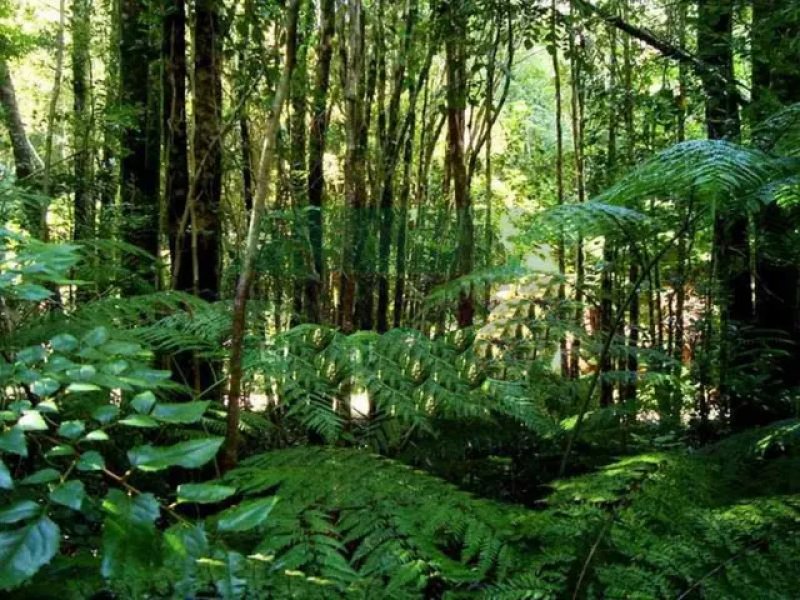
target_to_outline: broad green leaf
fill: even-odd
[[[27,446],[24,434],[22,430],[15,428],[6,431],[0,435],[0,450],[24,457],[28,456]]]
[[[85,490],[83,482],[76,480],[70,480],[58,486],[51,491],[49,496],[52,501],[79,511],[83,500],[85,496]]]
[[[197,422],[205,412],[209,404],[208,400],[195,402],[164,404],[157,404],[152,412],[152,416],[157,420],[168,423],[175,423],[188,424]]]
[[[142,347],[138,344],[130,342],[118,341],[110,341],[103,345],[101,349],[104,352],[110,355],[131,356],[135,356],[143,351]]]
[[[277,496],[244,502],[221,513],[217,526],[220,531],[239,532],[252,529],[260,525],[265,521],[278,500]]]
[[[7,589],[18,585],[28,579],[53,558],[58,550],[60,535],[59,528],[48,517],[43,517],[21,529],[0,532],[0,589]]]
[[[91,365],[82,365],[76,369],[72,369],[67,371],[67,376],[78,381],[85,382],[90,380],[96,376],[97,372],[95,367]]]
[[[156,447],[149,445],[145,445],[134,448],[128,452],[128,457],[132,466],[144,471],[155,471],[174,466],[179,466],[187,468],[198,468],[213,459],[224,441],[223,437],[213,437],[187,441],[164,447]]]
[[[30,410],[24,412],[24,413],[17,423],[17,428],[22,431],[44,431],[48,429],[48,425],[44,420],[39,411],[35,410]]]
[[[42,511],[42,506],[30,500],[23,500],[6,509],[0,511],[0,523],[7,524],[11,524],[40,515]]]
[[[119,413],[119,408],[115,405],[109,404],[104,406],[99,407],[93,411],[92,418],[93,418],[102,424],[106,424],[112,421]]]
[[[177,497],[179,504],[184,502],[205,504],[219,502],[235,494],[237,490],[235,487],[213,484],[184,484],[178,486],[177,493]]]
[[[8,468],[0,458],[0,489],[4,489],[8,490],[13,489],[13,480],[10,472]]]
[[[107,514],[103,529],[103,557],[101,565],[101,572],[105,578],[125,578],[126,573],[136,576],[141,576],[142,572],[154,568],[159,564],[161,551],[155,526],[160,511],[158,503],[153,495],[148,493],[130,496],[119,490],[111,489],[101,505]]]
[[[50,395],[57,391],[60,387],[60,383],[56,380],[51,378],[45,377],[34,382],[31,386],[32,393],[38,396],[43,397]]]
[[[83,344],[92,347],[101,345],[107,342],[109,338],[109,334],[106,328],[101,326],[92,330],[85,335],[82,340]]]
[[[85,430],[85,423],[81,420],[72,420],[70,421],[66,421],[61,423],[58,429],[58,434],[69,439],[75,439],[82,435]]]
[[[126,418],[119,421],[120,424],[131,427],[144,428],[149,428],[158,427],[158,422],[149,416],[140,414],[133,414]]]
[[[102,471],[105,467],[105,462],[101,454],[95,451],[87,451],[82,454],[79,459],[77,465],[78,470],[83,471]]]
[[[110,439],[108,435],[105,431],[101,430],[95,430],[90,432],[82,438],[82,441],[107,441]]]
[[[35,472],[29,476],[21,480],[20,484],[27,485],[34,485],[52,482],[60,478],[60,474],[57,470],[50,468],[45,468]]]
[[[73,336],[69,334],[61,334],[54,337],[50,340],[50,344],[53,350],[60,352],[70,352],[75,350],[78,346],[78,340]]]
[[[131,406],[137,413],[146,414],[150,412],[156,402],[156,399],[154,395],[151,391],[145,391],[135,396],[131,401]]]
[[[31,364],[43,361],[46,357],[46,351],[40,344],[39,345],[27,347],[16,353],[16,360],[26,364]]]
[[[40,413],[47,414],[55,414],[59,412],[58,407],[52,399],[45,399],[37,404],[36,408]]]
[[[67,388],[67,392],[72,393],[80,393],[100,391],[102,388],[94,384],[81,382],[75,382],[70,384]]]
[[[46,452],[45,455],[46,457],[50,458],[62,456],[70,456],[75,454],[75,450],[72,446],[65,444],[60,444],[55,446]]]

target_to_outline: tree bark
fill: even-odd
[[[714,227],[714,257],[720,291],[720,325],[721,329],[719,386],[722,402],[730,408],[732,422],[740,422],[738,409],[743,399],[735,397],[729,383],[730,369],[737,361],[732,355],[734,338],[733,328],[751,324],[753,315],[753,305],[751,295],[750,252],[747,216],[727,212],[723,206],[716,211]],[[740,135],[740,121],[736,91],[732,84],[724,83],[731,81],[733,73],[733,0],[698,0],[698,52],[700,59],[723,77],[714,76],[708,71],[700,72],[706,99],[705,111],[708,138],[738,141]]]
[[[142,0],[120,0],[120,102],[132,115],[121,136],[122,155],[120,168],[123,238],[156,258],[159,252],[159,226],[160,116],[157,110],[158,89],[150,75],[151,65],[155,57],[150,41],[151,35],[146,5]],[[122,284],[124,293],[133,294],[148,291],[157,286],[157,276],[151,267],[151,261],[129,254],[125,262],[132,278]]]
[[[446,109],[448,129],[447,151],[453,182],[454,201],[456,212],[457,233],[456,256],[452,277],[457,278],[467,275],[472,271],[474,263],[474,231],[473,212],[466,164],[465,147],[467,90],[466,41],[468,34],[466,8],[459,2],[452,0],[446,0],[443,4],[442,16],[446,33],[445,43],[447,88],[446,93]],[[471,327],[474,320],[474,306],[473,291],[471,287],[459,292],[456,314],[458,327]]]
[[[800,268],[797,264],[793,238],[794,226],[798,218],[797,210],[779,206],[775,201],[762,207],[756,218],[757,227],[755,308],[757,324],[771,340],[770,346],[786,354],[772,361],[770,383],[779,394],[782,388],[796,386],[800,381],[800,373],[797,367],[800,356],[800,298],[797,293],[800,282]],[[774,0],[755,0],[753,4],[752,43],[753,96],[751,115],[755,125],[783,107],[800,101],[800,68],[789,44],[800,37],[800,16],[795,8]],[[772,390],[764,390],[768,395],[772,395]]]
[[[321,294],[324,275],[323,238],[323,203],[325,187],[324,157],[328,122],[327,102],[335,28],[335,0],[321,0],[319,34],[317,49],[317,60],[314,87],[312,94],[312,112],[308,144],[308,200],[310,208],[308,217],[310,242],[314,268],[306,283],[305,296],[306,319],[310,322],[321,322]]]
[[[234,300],[229,373],[229,386],[226,438],[222,453],[221,468],[226,471],[236,465],[238,459],[240,408],[243,378],[243,356],[246,327],[247,305],[254,278],[254,264],[259,248],[259,236],[269,190],[272,170],[275,164],[276,148],[281,113],[288,93],[296,56],[297,23],[299,0],[290,0],[286,8],[286,36],[283,71],[275,92],[266,128],[257,171],[257,185],[249,223],[247,241],[242,263],[242,269],[237,283]]]
[[[90,83],[88,73],[90,57],[89,51],[91,20],[91,5],[89,0],[72,0],[72,67],[73,111],[75,147],[74,175],[75,179],[73,207],[74,219],[73,239],[77,240],[93,238],[95,233],[95,220],[94,201],[90,189],[90,180],[92,160],[92,146],[90,136],[91,128],[88,92]]]
[[[187,73],[186,50],[186,11],[185,0],[166,0],[163,24],[163,91],[165,146],[165,195],[168,217],[168,232],[172,270],[176,289],[183,291],[193,291],[191,242],[189,232],[182,229],[181,224],[188,198],[189,185],[187,120],[186,113],[186,81]]]
[[[222,181],[222,52],[221,13],[223,8],[221,0],[198,0],[195,11],[194,40],[194,138],[193,146],[195,171],[194,196],[191,200],[192,283],[196,294],[209,301],[219,300],[221,260],[221,228],[220,201]]]
[[[37,172],[43,168],[43,163],[30,141],[18,106],[15,90],[7,62],[0,58],[0,103],[6,127],[8,131],[15,163],[15,173],[17,184],[24,187],[37,188]],[[41,210],[37,207],[26,206],[25,215],[26,227],[32,235],[36,236],[40,235],[41,225]]]

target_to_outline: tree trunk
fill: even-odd
[[[293,218],[292,233],[294,244],[291,279],[292,289],[292,312],[289,326],[297,326],[303,317],[303,304],[304,288],[308,278],[306,274],[313,266],[307,226],[308,204],[306,145],[307,147],[307,70],[308,38],[311,32],[314,14],[311,7],[306,7],[303,25],[298,30],[298,48],[297,63],[293,73],[290,92],[291,116],[289,126],[289,184],[291,193]]]
[[[310,242],[314,268],[306,283],[305,296],[306,319],[310,322],[321,322],[321,294],[324,277],[323,234],[323,201],[325,185],[324,158],[328,120],[327,102],[335,26],[335,0],[321,0],[319,34],[317,49],[317,60],[314,87],[312,94],[312,115],[309,133],[308,148],[308,200],[310,208],[308,217]]]
[[[165,197],[167,205],[169,245],[175,288],[182,291],[193,291],[191,242],[189,232],[181,229],[181,224],[186,207],[189,184],[188,159],[187,154],[188,144],[186,110],[186,80],[187,72],[185,36],[186,18],[185,0],[167,0],[163,24],[163,93],[166,167],[165,172]],[[176,256],[181,251],[181,257]]]
[[[17,184],[24,187],[37,187],[37,172],[43,168],[43,163],[27,136],[25,125],[22,119],[17,102],[15,90],[7,62],[0,58],[0,104],[6,127],[8,131],[15,163],[15,172]],[[34,206],[26,206],[25,217],[26,227],[33,236],[39,236],[41,232],[41,212],[39,208]]]
[[[800,300],[798,293],[800,274],[793,242],[794,225],[798,217],[797,211],[772,202],[762,207],[756,218],[757,227],[755,308],[757,324],[771,340],[770,345],[786,354],[772,362],[770,384],[776,386],[770,390],[764,390],[765,396],[800,383],[800,373],[797,367],[800,356]],[[753,55],[752,115],[754,126],[780,108],[800,101],[800,69],[797,65],[796,54],[788,45],[800,37],[800,17],[795,8],[774,0],[754,0],[753,5],[752,41]]]
[[[446,110],[448,127],[447,150],[453,181],[454,202],[456,211],[457,234],[456,257],[452,277],[457,278],[467,275],[472,271],[474,262],[474,231],[473,212],[465,158],[464,138],[466,131],[467,77],[466,60],[467,19],[466,8],[453,0],[447,0],[442,15],[446,31],[445,45],[447,86],[446,93]],[[474,319],[474,307],[473,292],[471,288],[459,292],[456,315],[458,327],[471,327]]]
[[[714,227],[714,257],[720,291],[720,323],[721,331],[719,380],[719,389],[722,402],[730,407],[732,422],[740,422],[738,406],[743,400],[734,396],[728,382],[730,367],[737,363],[732,353],[735,337],[732,329],[752,322],[753,308],[751,294],[750,253],[747,217],[740,214],[729,214],[722,206],[716,213]],[[737,102],[738,92],[728,82],[733,79],[733,0],[698,0],[698,55],[704,63],[711,66],[722,78],[704,70],[701,74],[706,101],[705,107],[707,131],[709,139],[725,139],[738,142],[740,134],[740,121]]]
[[[73,240],[94,238],[95,228],[94,200],[90,190],[90,172],[92,163],[91,122],[91,113],[88,95],[90,83],[88,73],[90,57],[89,51],[91,20],[91,5],[89,0],[72,0],[72,74],[75,150],[74,173],[75,180],[74,189],[74,221]]]
[[[266,200],[269,190],[271,174],[275,163],[276,149],[281,113],[288,93],[296,55],[297,19],[300,0],[290,0],[286,8],[286,36],[283,71],[276,89],[267,123],[257,171],[257,185],[249,223],[247,240],[240,274],[236,288],[233,307],[228,404],[225,443],[220,467],[225,471],[236,465],[238,458],[240,411],[243,377],[243,356],[246,327],[247,305],[255,274],[254,266],[259,248],[259,238],[263,217],[266,210]]]
[[[132,115],[123,130],[121,138],[122,153],[120,169],[123,237],[128,242],[155,257],[159,251],[159,178],[160,164],[159,113],[153,110],[157,105],[158,92],[150,75],[150,68],[155,56],[150,42],[151,34],[146,3],[141,0],[120,0],[120,102]],[[157,284],[156,274],[150,266],[150,261],[134,255],[127,255],[126,266],[130,273],[130,280],[122,284],[123,291],[129,295],[152,290]]]
[[[360,274],[358,270],[363,266],[362,255],[365,240],[361,239],[366,207],[366,151],[363,138],[365,84],[364,79],[364,32],[361,0],[349,0],[347,6],[348,25],[347,30],[347,44],[342,44],[346,130],[345,183],[345,209],[346,229],[343,241],[343,263],[340,319],[343,331],[350,334],[355,328],[356,285]]]
[[[194,31],[194,175],[195,179],[194,197],[189,199],[191,209],[192,283],[196,294],[209,301],[219,300],[221,260],[221,231],[220,202],[222,179],[222,51],[221,14],[223,7],[221,0],[198,0],[196,4]]]

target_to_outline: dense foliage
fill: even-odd
[[[780,0],[684,0],[674,1],[370,0],[60,0],[58,7],[35,0],[0,0],[0,110],[7,135],[0,141],[0,593],[5,598],[643,598],[796,598],[800,549],[800,158],[800,8]]]

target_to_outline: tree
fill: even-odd
[[[120,82],[119,101],[127,116],[121,137],[120,191],[122,209],[122,231],[126,241],[155,257],[159,254],[159,231],[160,131],[161,127],[159,86],[153,75],[157,51],[152,43],[153,35],[148,8],[150,3],[141,0],[120,0],[120,50],[119,66]],[[127,263],[132,279],[121,284],[125,293],[136,293],[157,287],[157,274],[150,268],[150,262],[135,254],[127,254]]]
[[[466,56],[468,5],[448,0],[443,0],[440,5],[440,13],[445,45],[446,77],[447,149],[448,164],[452,173],[457,236],[456,253],[452,273],[455,278],[470,274],[474,264],[474,222],[465,151],[467,92],[467,71]],[[460,292],[456,312],[456,320],[460,327],[472,326],[474,317],[474,302],[472,287]]]
[[[320,322],[322,318],[321,311],[321,293],[325,273],[323,251],[323,204],[325,189],[324,157],[328,124],[328,95],[335,28],[335,0],[320,0],[320,18],[316,56],[316,68],[311,100],[311,120],[308,144],[308,198],[310,210],[308,217],[309,239],[313,260],[314,272],[307,278],[305,293],[305,303],[307,318],[310,322]]]
[[[222,5],[221,0],[198,0],[195,9],[194,38],[194,137],[193,150],[194,154],[193,195],[190,199],[192,258],[192,276],[193,288],[200,297],[210,301],[219,299],[221,260],[221,226],[220,203],[222,184],[222,72],[223,64],[221,19]]]

